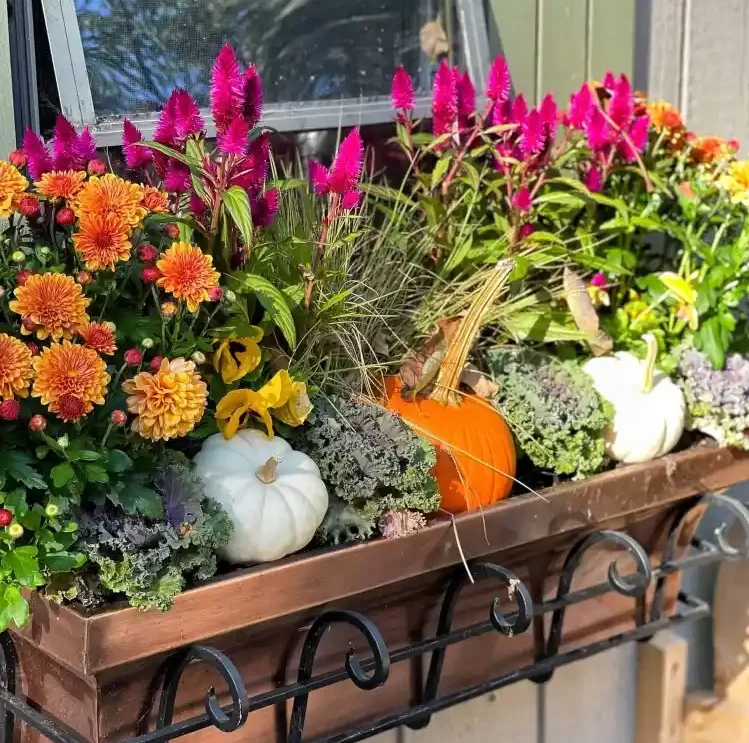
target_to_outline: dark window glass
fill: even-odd
[[[344,98],[364,99],[388,95],[394,68],[401,63],[408,69],[420,91],[427,92],[438,59],[445,54],[456,58],[458,50],[444,41],[449,36],[455,40],[453,11],[445,12],[450,0],[75,0],[96,117],[155,112],[174,86],[186,87],[202,107],[208,107],[210,67],[223,42],[230,41],[243,61],[255,63],[262,75],[266,102],[335,101]]]

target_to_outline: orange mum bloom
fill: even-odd
[[[52,171],[44,174],[40,180],[34,183],[39,193],[50,199],[61,199],[72,201],[82,189],[86,178],[86,173],[81,171],[66,170],[68,171]]]
[[[651,124],[658,134],[664,130],[675,130],[683,128],[684,124],[678,109],[669,103],[664,101],[655,101],[647,104],[647,112],[650,118]]]
[[[82,339],[85,346],[105,355],[113,355],[116,350],[116,341],[114,332],[107,323],[97,322],[92,323],[86,323],[79,328],[78,332]]]
[[[28,185],[28,181],[16,168],[5,161],[0,160],[0,218],[7,218],[16,210],[18,202],[23,195]]]
[[[145,185],[140,187],[142,188],[142,205],[151,213],[166,213],[168,210],[168,194],[159,190],[152,186]]]
[[[91,301],[84,297],[81,286],[76,283],[72,277],[62,274],[47,273],[30,275],[23,285],[16,288],[14,292],[16,299],[8,303],[12,311],[22,316],[23,322],[21,328],[22,334],[29,335],[35,331],[38,338],[42,340],[49,338],[58,341],[63,338],[71,338],[83,324],[90,320],[85,310]]]
[[[696,137],[691,144],[690,156],[693,162],[700,164],[710,164],[729,157],[735,153],[738,147],[733,145],[738,143],[726,141],[723,137],[709,135]]]
[[[133,422],[132,429],[148,440],[166,440],[187,435],[202,418],[206,405],[207,387],[195,370],[195,364],[182,358],[171,360],[163,359],[156,373],[141,372],[132,379],[125,381],[121,387],[129,396],[127,400],[128,410],[137,416]]]
[[[190,312],[194,312],[198,309],[200,302],[209,300],[209,290],[218,285],[219,273],[213,269],[212,257],[203,253],[198,247],[186,242],[177,242],[170,247],[156,265],[163,275],[157,281],[158,285],[177,298],[185,301]]]
[[[93,177],[86,183],[76,199],[74,208],[78,217],[96,214],[101,215],[110,214],[119,218],[127,224],[130,229],[135,228],[147,214],[147,210],[142,204],[143,193],[141,187],[137,184],[131,183],[112,174],[107,174],[100,177]]]
[[[28,396],[28,389],[32,375],[32,354],[27,345],[16,338],[3,333],[0,336],[0,396],[4,400],[12,399],[16,396],[24,398]]]
[[[106,364],[93,349],[65,341],[61,344],[54,343],[32,361],[36,377],[32,390],[32,396],[41,398],[42,404],[47,405],[50,411],[66,422],[77,420],[92,410],[94,404],[103,404],[110,376],[106,371]]]
[[[112,213],[83,213],[79,222],[79,232],[72,236],[74,246],[85,262],[87,269],[94,271],[109,269],[114,271],[115,265],[118,261],[127,261],[131,254],[130,228],[120,215]]]

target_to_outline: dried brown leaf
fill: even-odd
[[[415,393],[421,391],[435,379],[438,373],[447,348],[458,327],[461,320],[460,316],[442,319],[432,336],[426,341],[422,347],[407,356],[400,368],[400,376],[406,389]]]
[[[586,284],[580,276],[566,265],[563,274],[563,285],[567,303],[573,318],[579,330],[588,336],[587,342],[595,356],[603,355],[611,351],[613,347],[613,341],[600,327],[600,320],[587,290]]]
[[[469,387],[476,395],[485,399],[493,399],[499,391],[499,386],[485,374],[471,364],[467,364],[461,375],[461,383]]]

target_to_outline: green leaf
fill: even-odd
[[[163,517],[163,504],[161,499],[157,492],[152,489],[139,485],[129,484],[118,493],[118,504],[128,515],[138,515],[150,518],[157,519]]]
[[[37,556],[37,547],[32,545],[13,548],[2,557],[2,568],[12,572],[18,583],[25,586],[32,586],[34,583],[34,574],[38,572],[39,568]]]
[[[64,462],[57,465],[51,469],[50,474],[52,478],[53,485],[57,488],[62,488],[75,477],[75,472],[72,466],[69,462]]]
[[[451,162],[451,155],[443,155],[437,162],[431,174],[431,188],[434,189],[441,181],[447,172]]]
[[[222,193],[222,199],[234,222],[238,227],[246,245],[252,245],[252,235],[253,231],[250,204],[247,192],[239,186],[233,186]]]
[[[96,461],[101,459],[102,455],[98,452],[90,450],[74,450],[68,452],[69,457],[75,461],[79,460],[88,461]]]
[[[102,466],[97,464],[88,464],[84,466],[84,471],[87,481],[94,483],[105,483],[109,481],[109,476],[106,469]]]
[[[530,310],[513,313],[502,320],[517,340],[539,342],[581,341],[586,339],[588,335],[567,324],[570,317],[565,313],[553,311],[547,306],[541,306]]]
[[[6,495],[4,507],[12,512],[17,519],[21,519],[29,511],[28,507],[23,489],[15,489]]]
[[[441,271],[443,275],[448,274],[463,262],[471,249],[473,242],[473,234],[469,232],[469,235],[455,248],[451,251]]]
[[[710,317],[701,324],[694,337],[696,347],[707,355],[715,369],[722,369],[725,363],[726,352],[729,346],[732,334],[720,321],[719,317]]]
[[[130,457],[123,451],[117,449],[113,449],[108,452],[108,468],[110,472],[120,473],[132,468],[133,463]]]
[[[318,314],[322,314],[333,307],[342,302],[353,292],[353,288],[348,288],[337,293],[324,302],[322,306],[318,309]]]
[[[12,621],[19,629],[27,624],[29,617],[29,606],[27,601],[23,596],[18,588],[14,586],[6,586],[0,604],[0,621],[6,628]]]
[[[43,565],[48,568],[51,572],[65,572],[82,567],[86,560],[85,555],[78,553],[56,552],[45,555],[42,560]]]
[[[47,485],[45,481],[37,471],[29,465],[31,457],[24,452],[12,450],[4,453],[0,463],[10,476],[27,487],[34,489],[46,489]]]
[[[290,306],[282,291],[277,288],[268,280],[260,276],[253,274],[236,273],[231,275],[238,283],[237,290],[241,292],[250,292],[254,294],[279,328],[291,348],[296,347],[296,329]]]
[[[40,528],[42,516],[44,511],[36,506],[24,516],[20,520],[21,525],[27,530],[32,531],[36,531]]]
[[[585,200],[581,197],[574,194],[563,192],[555,192],[553,191],[536,197],[534,201],[536,205],[550,204],[575,208],[578,209],[585,207]]]

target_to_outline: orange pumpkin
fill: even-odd
[[[402,396],[403,383],[396,376],[385,379],[386,395],[386,407],[396,413],[418,433],[424,436],[436,447],[437,458],[433,473],[438,483],[441,499],[441,507],[450,512],[457,513],[491,505],[507,497],[511,489],[516,471],[516,454],[512,435],[505,421],[496,409],[483,399],[472,395],[464,396],[459,405],[447,405],[426,397],[407,398]]]

